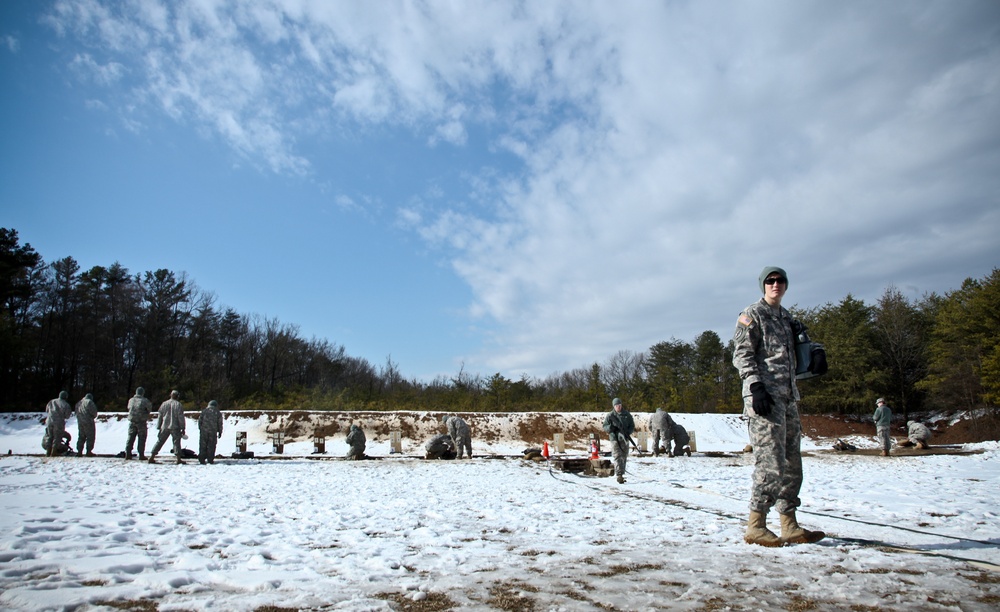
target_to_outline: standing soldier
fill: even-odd
[[[652,443],[654,456],[658,456],[661,452],[660,447],[660,441],[662,438],[664,447],[663,452],[670,454],[670,444],[671,432],[674,421],[668,412],[664,411],[662,407],[658,407],[655,412],[650,421],[650,427],[652,435]]]
[[[78,430],[77,451],[78,456],[82,456],[84,447],[86,447],[86,455],[90,457],[94,456],[93,449],[95,443],[96,429],[95,419],[98,413],[98,407],[91,393],[87,393],[75,406],[75,410],[77,417]]]
[[[881,443],[882,449],[881,456],[890,456],[891,444],[891,425],[892,413],[891,409],[884,398],[879,397],[876,402],[876,409],[873,415],[873,419],[876,426],[876,434],[878,439]]]
[[[463,418],[456,416],[442,415],[442,421],[446,426],[447,431],[453,441],[457,455],[457,459],[463,459],[463,451],[467,451],[468,459],[472,459],[471,440],[471,431],[469,426]]]
[[[346,441],[350,448],[346,456],[347,459],[356,460],[364,459],[364,453],[366,445],[366,437],[362,429],[356,424],[352,424],[346,437]]]
[[[66,421],[73,412],[73,409],[67,400],[69,396],[66,391],[60,391],[58,398],[49,401],[46,407],[46,423],[45,436],[50,442],[48,448],[46,449],[49,456],[53,456],[57,445],[62,439]]]
[[[629,451],[629,444],[630,436],[634,433],[635,427],[633,418],[629,411],[623,409],[622,401],[618,398],[613,398],[613,409],[606,416],[603,423],[603,429],[609,434],[609,438],[612,444],[612,454],[618,483],[625,483],[624,474],[626,470],[626,464]]]
[[[750,440],[755,460],[749,518],[745,538],[746,543],[774,547],[790,543],[813,543],[826,536],[823,532],[805,530],[798,525],[795,512],[800,503],[799,492],[802,484],[801,437],[801,423],[798,408],[799,395],[795,381],[796,359],[791,314],[780,304],[789,284],[786,272],[778,267],[765,267],[759,276],[759,287],[764,296],[740,313],[735,331],[733,362],[743,382],[744,414],[749,417]],[[775,506],[780,514],[781,538],[766,528],[766,514]]]
[[[162,403],[159,408],[157,426],[159,432],[157,441],[148,460],[149,464],[156,463],[155,457],[168,437],[172,437],[175,456],[177,465],[185,463],[182,458],[182,437],[185,432],[185,420],[183,406],[179,400],[179,391],[173,390],[170,395],[170,399]]]
[[[200,464],[204,465],[205,463],[214,464],[217,443],[223,432],[223,418],[216,401],[212,399],[201,413],[198,420],[199,430],[199,452],[198,459]]]
[[[131,460],[133,457],[132,448],[138,438],[137,448],[140,461],[145,459],[145,451],[148,429],[148,423],[152,408],[150,400],[144,397],[144,387],[138,387],[133,398],[128,401],[128,430],[126,452],[126,460]]]

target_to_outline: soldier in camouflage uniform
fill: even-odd
[[[650,426],[654,456],[658,456],[661,453],[660,440],[663,439],[663,453],[669,453],[670,449],[670,441],[671,431],[674,421],[668,412],[664,411],[662,407],[658,407],[650,420]]]
[[[890,456],[891,452],[891,426],[892,412],[889,406],[883,398],[878,398],[876,402],[876,409],[873,415],[873,420],[876,426],[876,431],[877,437],[881,443],[882,449],[881,456]]]
[[[633,418],[629,411],[625,410],[620,399],[613,398],[613,409],[606,416],[603,423],[603,429],[608,433],[612,446],[612,456],[615,468],[617,482],[621,484],[625,483],[624,475],[629,451],[629,438],[635,430],[635,426]]]
[[[456,456],[454,441],[450,435],[445,432],[434,437],[425,444],[426,459],[454,459]]]
[[[86,456],[94,456],[93,450],[96,434],[96,425],[95,420],[98,413],[98,405],[94,402],[92,394],[88,393],[76,405],[75,410],[77,417],[78,430],[77,449],[77,454],[82,456],[84,447],[86,447]]]
[[[905,446],[915,446],[921,449],[925,449],[929,448],[928,442],[932,435],[930,430],[925,424],[915,421],[907,421],[908,435],[908,439],[900,445]]]
[[[152,409],[152,404],[144,395],[144,387],[138,387],[133,398],[128,401],[128,430],[126,451],[126,461],[133,458],[132,447],[138,438],[137,448],[140,461],[145,459],[145,451],[148,429],[148,423]]]
[[[58,398],[49,401],[46,407],[46,423],[45,436],[48,440],[57,442],[63,439],[62,435],[65,430],[65,425],[66,421],[73,412],[73,408],[67,400],[69,396],[66,391],[61,391]],[[53,450],[55,445],[50,444],[47,450],[50,456],[54,454]]]
[[[354,460],[359,460],[364,458],[364,453],[366,445],[366,436],[362,428],[356,424],[352,424],[346,438],[346,441],[350,448],[346,456],[347,459]]]
[[[172,437],[174,450],[177,465],[185,463],[182,458],[182,437],[185,432],[185,419],[183,406],[179,400],[179,391],[171,391],[170,399],[162,403],[159,408],[157,426],[159,431],[157,442],[151,452],[148,463],[156,463],[155,456],[162,447],[168,437]]]
[[[42,442],[42,447],[49,456],[65,456],[74,454],[71,447],[71,434],[63,430],[60,437],[56,442],[54,447],[50,447],[52,442],[49,436],[49,432],[46,428]]]
[[[670,430],[669,436],[667,439],[666,444],[670,457],[677,457],[682,456],[686,453],[689,457],[691,456],[690,445],[690,436],[684,427],[678,423],[674,422]],[[674,447],[672,451],[670,449],[671,440]]]
[[[749,430],[755,462],[748,524],[745,536],[746,543],[775,547],[790,543],[815,542],[825,537],[825,533],[806,530],[798,525],[794,512],[800,504],[799,493],[802,482],[802,464],[800,451],[801,425],[798,409],[799,395],[795,381],[796,362],[792,318],[781,302],[788,285],[788,276],[782,268],[765,266],[758,279],[763,298],[747,307],[740,315],[735,329],[733,362],[743,382],[744,414],[750,418]],[[775,506],[780,514],[781,538],[766,528],[766,514]]]
[[[447,430],[454,443],[458,459],[463,458],[463,451],[467,451],[469,460],[472,458],[471,439],[471,431],[469,426],[463,418],[456,416],[442,415],[442,422],[445,423]]]
[[[217,443],[223,432],[223,417],[216,401],[212,399],[199,416],[198,422],[199,428],[199,450],[198,459],[200,464],[204,465],[205,463],[214,464]]]

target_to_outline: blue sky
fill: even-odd
[[[604,362],[619,351],[643,351],[658,342],[714,330],[727,341],[739,311],[758,297],[757,274],[764,265],[782,265],[791,276],[787,303],[808,307],[839,301],[848,294],[872,303],[892,284],[910,298],[957,288],[965,277],[981,278],[1000,262],[1000,4],[993,2],[510,2],[104,1],[42,2],[9,0],[0,4],[0,225],[14,229],[49,262],[72,255],[84,269],[117,261],[134,273],[163,268],[185,273],[222,306],[298,325],[301,336],[327,339],[380,366],[389,356],[407,378],[430,379],[459,372],[538,377]]]

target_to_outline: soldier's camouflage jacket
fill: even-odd
[[[751,395],[749,389],[752,383],[762,382],[770,395],[777,400],[798,401],[800,397],[795,381],[796,358],[795,353],[795,340],[792,329],[792,317],[784,307],[774,309],[763,298],[750,305],[739,316],[734,336],[734,346],[733,362],[743,382],[744,411],[749,417],[754,414],[748,399]]]
[[[216,406],[208,405],[202,410],[198,420],[199,430],[203,434],[219,436],[223,433],[223,428],[224,420],[221,412]]]
[[[152,409],[152,404],[150,400],[144,397],[138,396],[133,396],[128,403],[128,420],[137,424],[144,424],[148,422]]]
[[[82,425],[93,425],[99,412],[97,404],[91,399],[84,398],[77,403],[75,409],[78,421]]]
[[[183,433],[186,428],[183,406],[180,401],[173,399],[169,399],[161,404],[158,415],[157,427],[160,431],[173,430],[178,430]]]

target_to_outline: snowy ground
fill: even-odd
[[[42,429],[36,416],[0,415],[0,452],[13,452],[0,458],[0,609],[9,610],[276,610],[674,610],[841,609],[996,610],[1000,605],[1000,443],[967,445],[963,454],[887,458],[826,452],[828,441],[809,441],[800,523],[832,534],[820,543],[771,550],[742,543],[752,465],[750,456],[738,452],[746,442],[744,425],[729,415],[679,415],[678,420],[695,432],[699,451],[692,458],[631,457],[627,484],[550,470],[549,464],[487,456],[517,454],[527,445],[519,439],[496,439],[487,446],[473,441],[476,460],[436,462],[389,454],[388,441],[375,436],[367,451],[379,461],[312,461],[310,441],[287,444],[284,459],[220,460],[209,466],[164,463],[156,465],[112,458],[46,458],[39,456]],[[125,425],[114,419],[99,424],[96,452],[111,456],[124,448]],[[219,451],[231,454],[237,430],[257,431],[261,423],[229,421]],[[265,458],[271,451],[258,430],[249,448]],[[341,438],[327,441],[328,456],[340,457],[347,449]],[[404,456],[417,452],[420,440],[404,440]],[[196,448],[197,427],[190,422],[188,448]],[[858,446],[874,447],[872,439],[851,439]],[[75,421],[66,428],[76,437]]]

